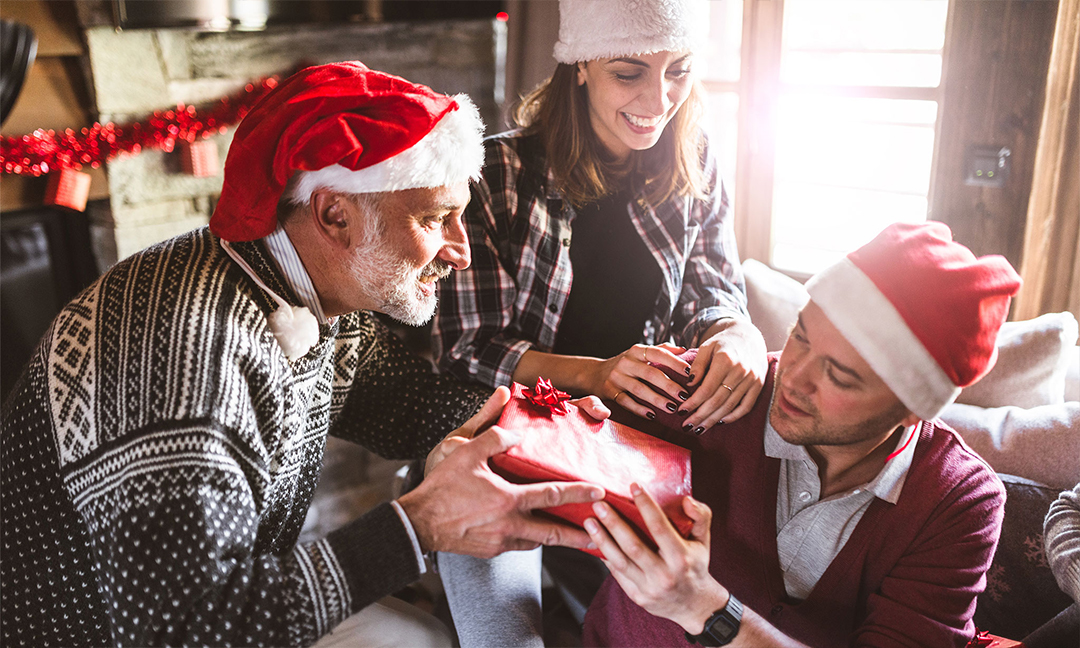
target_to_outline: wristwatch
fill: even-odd
[[[732,642],[738,633],[743,615],[743,605],[734,596],[729,594],[729,599],[725,607],[714,612],[705,623],[702,632],[696,636],[685,632],[686,639],[690,642],[705,646],[725,646]]]

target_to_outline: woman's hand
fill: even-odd
[[[697,389],[682,405],[682,410],[690,412],[684,423],[684,429],[698,434],[720,422],[731,422],[740,418],[751,410],[762,388],[767,370],[767,349],[760,331],[746,319],[724,319],[710,327],[698,349],[698,354],[690,368],[690,386]]]
[[[688,540],[680,536],[654,499],[636,484],[631,484],[631,493],[650,533],[658,546],[658,551],[648,547],[614,509],[602,502],[593,503],[593,510],[599,520],[590,517],[584,524],[586,531],[603,554],[605,564],[629,598],[651,614],[672,620],[692,634],[700,634],[706,621],[714,611],[727,605],[728,591],[709,574],[711,511],[706,505],[687,496],[683,499],[683,509],[694,523]]]
[[[593,372],[593,377],[589,391],[613,402],[641,417],[655,418],[655,414],[642,403],[647,403],[659,410],[678,411],[689,394],[684,388],[670,378],[658,367],[650,364],[662,365],[676,372],[688,375],[691,371],[690,365],[675,355],[686,350],[668,343],[655,346],[635,345],[625,352],[597,364]]]

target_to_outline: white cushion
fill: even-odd
[[[1065,378],[1071,358],[1071,352],[1078,340],[1078,322],[1070,312],[1046,314],[1031,320],[1004,323],[997,339],[999,354],[996,366],[977,383],[964,389],[957,399],[958,403],[988,407],[1016,406],[1028,408],[1065,402]]]
[[[1071,402],[1028,409],[1017,407],[984,408],[956,403],[948,406],[939,417],[958,432],[971,447],[988,462],[995,471],[1027,478],[1056,488],[1069,489],[1080,483],[1080,402]]]
[[[1066,353],[1071,356],[1065,378],[1065,401],[1080,401],[1080,346],[1075,346]]]
[[[752,322],[759,328],[766,342],[768,351],[781,351],[799,313],[810,297],[802,284],[782,273],[772,269],[760,262],[751,259],[743,262],[743,269],[746,281],[748,308]]]

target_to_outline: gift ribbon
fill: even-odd
[[[550,381],[538,376],[536,386],[532,389],[525,389],[521,392],[525,398],[538,407],[547,409],[554,414],[565,415],[569,412],[564,403],[570,399],[570,395],[553,387]]]

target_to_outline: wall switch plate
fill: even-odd
[[[996,187],[1003,186],[1009,174],[1011,152],[1009,148],[1000,146],[971,146],[967,149],[964,167],[965,171],[964,184],[969,185]]]

